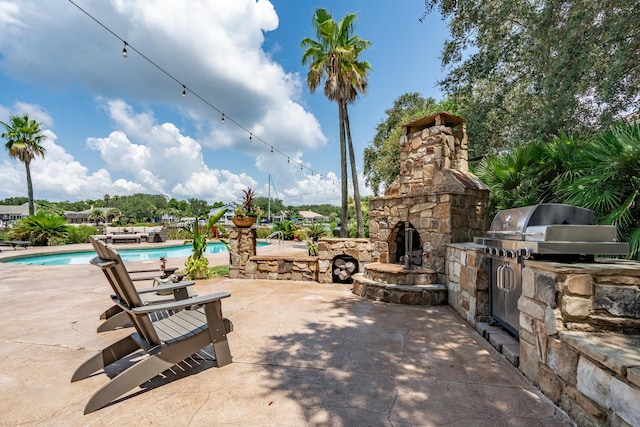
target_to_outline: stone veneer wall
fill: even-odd
[[[294,257],[290,256],[286,257],[282,256],[253,256],[248,261],[244,271],[244,278],[253,279],[284,280],[309,281],[318,281],[318,256],[302,256]]]
[[[544,393],[565,410],[582,426],[640,426],[640,420],[640,325],[640,263],[612,259],[608,262],[566,264],[560,263],[527,261],[522,276],[522,295],[518,303],[520,311],[520,368],[526,376],[539,386]]]
[[[488,259],[484,254],[484,249],[478,245],[469,243],[465,244],[453,244],[448,246],[446,273],[447,277],[448,303],[462,318],[475,327],[478,322],[487,322],[489,318],[488,273]]]
[[[332,283],[332,262],[338,255],[347,255],[352,257],[358,261],[358,272],[362,273],[366,264],[373,262],[381,262],[381,252],[379,246],[371,242],[371,239],[343,238],[321,238],[318,242],[318,281],[321,283]]]
[[[520,312],[519,369],[551,399],[570,415],[579,426],[640,426],[640,308],[640,263],[620,260],[591,263],[566,263],[526,260],[522,275],[522,295],[518,304]],[[450,305],[473,326],[485,320],[488,313],[488,295],[484,295],[488,281],[487,257],[475,244],[459,244],[448,247],[447,282]]]
[[[256,255],[256,230],[253,228],[245,228],[231,227],[229,237],[229,242],[231,255],[229,272],[230,278],[246,278],[246,266],[248,265],[250,258]]]

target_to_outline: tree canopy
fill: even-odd
[[[461,108],[460,112],[466,119],[472,156],[539,139],[549,141],[561,130],[568,133],[606,125],[615,117],[637,110],[640,105],[640,63],[637,59],[640,53],[640,4],[635,0],[605,0],[596,2],[589,0],[495,0],[487,1],[465,0],[425,0],[426,14],[438,10],[447,21],[451,33],[442,50],[442,65],[449,68],[448,75],[440,84],[443,89]]]

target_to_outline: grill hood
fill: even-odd
[[[595,225],[595,215],[593,211],[587,209],[565,204],[553,204],[549,203],[504,210],[499,212],[494,218],[486,238],[476,238],[475,242],[483,245],[489,249],[487,253],[507,252],[508,257],[522,255],[527,257],[537,254],[576,255],[627,255],[629,251],[628,243],[617,242],[616,226],[600,225]]]

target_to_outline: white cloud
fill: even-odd
[[[245,152],[262,174],[260,181],[269,173],[283,194],[298,197],[291,203],[312,201],[302,199],[304,194],[316,192],[315,201],[339,200],[339,194],[297,169],[295,164],[328,143],[319,122],[299,101],[303,82],[297,74],[288,73],[263,50],[264,33],[276,29],[279,24],[273,5],[267,0],[229,0],[181,2],[158,0],[79,2],[81,6],[129,43],[128,58],[121,57],[122,43],[70,3],[43,2],[36,0],[0,1],[0,44],[3,48],[0,66],[4,73],[20,81],[49,85],[59,91],[80,87],[95,95],[98,104],[111,121],[112,129],[99,135],[89,129],[83,136],[92,154],[99,156],[102,165],[82,158],[76,141],[58,140],[53,133],[48,141],[46,160],[33,163],[35,197],[53,200],[97,198],[105,194],[160,193],[182,198],[197,197],[212,201],[235,201],[243,187],[258,186],[256,176],[232,172],[223,164],[211,165],[211,151],[227,148]],[[25,194],[24,169],[20,163],[0,158],[2,162],[0,197]],[[0,106],[0,119],[22,108],[47,127],[53,128],[53,117],[37,104],[17,103],[10,109]],[[189,88],[186,99],[180,96],[181,86],[136,53],[137,49]],[[220,123],[220,114],[206,102],[225,112],[227,119],[224,125]],[[271,144],[276,148],[276,155],[269,154]],[[248,131],[255,134],[254,140],[249,142]],[[265,186],[257,190],[266,197]],[[158,111],[171,109],[170,115]]]
[[[0,15],[0,21],[8,30],[0,34],[0,44],[9,47],[3,51],[2,67],[19,78],[40,80],[56,86],[82,85],[108,98],[142,99],[147,103],[178,105],[188,116],[209,123],[210,132],[225,146],[240,138],[246,138],[246,133],[233,125],[219,126],[220,114],[190,93],[184,101],[179,95],[181,86],[134,51],[136,49],[201,97],[241,125],[268,140],[286,153],[302,143],[304,148],[313,150],[327,143],[317,120],[298,103],[302,82],[298,75],[285,72],[262,48],[265,32],[275,30],[280,22],[272,4],[265,0],[224,0],[179,2],[168,0],[154,0],[90,2],[81,6],[129,43],[129,54],[126,60],[119,55],[123,44],[70,3],[63,5],[35,0],[22,0],[5,4],[6,13]]]

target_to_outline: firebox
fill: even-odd
[[[400,264],[422,266],[422,245],[419,231],[408,221],[406,222],[398,222],[389,237],[389,258],[390,262]]]

